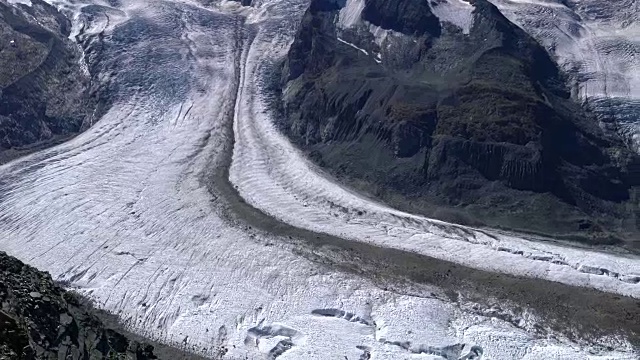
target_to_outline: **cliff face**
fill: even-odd
[[[86,311],[75,296],[65,291],[54,284],[49,274],[41,272],[1,252],[0,253],[0,358],[5,359],[129,359],[133,360],[154,359],[153,347],[129,339],[121,333],[107,328],[97,318]]]
[[[31,146],[64,138],[79,131],[89,123],[96,104],[89,95],[90,78],[88,73],[82,70],[81,52],[68,38],[71,28],[69,21],[53,7],[40,0],[33,0],[31,6],[19,4],[12,6],[0,1],[0,61],[3,65],[0,71],[0,161],[5,161]]]
[[[351,184],[366,190],[398,207],[447,220],[529,231],[602,243],[637,240],[640,232],[640,215],[638,196],[640,160],[620,139],[605,134],[591,117],[571,99],[562,74],[544,49],[522,30],[510,22],[492,5],[484,0],[467,3],[456,0],[425,1],[419,0],[349,0],[345,3],[328,0],[314,0],[304,18],[284,65],[281,128],[317,162]]]

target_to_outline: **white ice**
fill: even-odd
[[[13,4],[21,4],[29,6],[32,6],[32,4],[30,0],[7,0],[8,3]]]
[[[448,22],[462,29],[464,34],[469,34],[471,28],[473,24],[473,13],[474,7],[468,1],[462,0],[441,0],[443,1],[430,2],[431,9],[434,15],[435,15],[439,18],[441,22]]]
[[[292,206],[289,211],[302,220],[293,224],[326,231],[328,226],[344,227],[344,237],[401,247],[404,239],[411,245],[425,240],[410,237],[433,236],[432,222],[394,211],[338,187],[305,162],[281,137],[276,136],[263,112],[258,77],[264,63],[283,55],[305,5],[304,1],[271,1],[266,9],[256,9],[251,21],[259,32],[253,44],[244,44],[239,92],[234,88],[238,40],[244,28],[236,10],[165,1],[124,1],[120,9],[128,16],[115,27],[105,27],[105,39],[110,40],[117,30],[141,20],[161,26],[150,31],[138,31],[139,38],[122,52],[109,54],[119,67],[113,76],[142,74],[149,86],[119,85],[133,92],[121,97],[97,124],[71,141],[26,157],[0,167],[0,249],[52,274],[54,278],[94,300],[97,306],[119,315],[130,330],[211,356],[225,346],[229,351],[224,358],[262,359],[275,348],[290,344],[281,359],[359,358],[366,350],[378,359],[438,358],[431,354],[413,354],[392,342],[411,342],[413,349],[421,346],[434,352],[451,345],[482,346],[485,359],[507,359],[536,354],[540,358],[637,359],[624,340],[610,339],[617,350],[608,352],[563,340],[534,337],[525,323],[520,328],[490,316],[476,314],[470,302],[451,303],[431,294],[440,290],[429,288],[410,289],[407,296],[384,290],[364,278],[330,269],[300,257],[276,237],[259,234],[228,220],[217,200],[204,185],[209,171],[220,163],[229,111],[235,109],[235,147],[232,179],[246,199],[290,222],[290,217],[264,203],[275,200],[274,206]],[[595,262],[625,274],[630,272],[628,259],[575,251],[580,254],[561,252],[577,265],[591,262],[590,256],[603,256]],[[149,57],[157,45],[144,40],[149,33],[162,35],[163,46],[171,46],[173,58]],[[325,215],[330,199],[350,213],[329,223]],[[526,246],[546,254],[548,247],[504,236],[499,240],[510,246]],[[167,88],[165,82],[185,76],[190,84],[183,93]],[[437,239],[451,238],[464,246],[468,241],[443,230]],[[283,173],[286,157],[291,159],[289,173]],[[519,255],[514,261],[540,261]],[[354,215],[360,208],[372,217]],[[494,246],[467,243],[485,250]],[[252,191],[247,186],[264,183]],[[268,151],[259,158],[254,151]],[[486,256],[505,253],[492,250]]]
[[[360,22],[362,12],[365,6],[365,0],[346,0],[345,6],[339,11],[338,20],[338,26],[345,29],[349,28],[355,25]]]
[[[369,54],[367,51],[359,47],[352,43],[346,41],[338,37],[337,40],[342,43],[347,45],[363,53],[368,56]]]

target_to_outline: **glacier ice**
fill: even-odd
[[[52,274],[53,278],[95,301],[97,306],[117,314],[128,328],[146,336],[211,356],[224,353],[226,358],[263,358],[270,353],[285,359],[357,358],[367,352],[378,358],[398,359],[418,356],[407,349],[459,349],[461,356],[481,348],[485,358],[543,357],[632,359],[636,356],[624,341],[616,343],[616,351],[596,350],[561,339],[542,338],[523,327],[474,311],[472,304],[457,304],[432,294],[433,288],[411,296],[383,289],[369,279],[325,267],[298,255],[288,244],[277,237],[253,231],[226,216],[224,207],[205,185],[208,170],[221,164],[229,121],[233,121],[235,141],[231,178],[245,200],[285,222],[351,239],[413,250],[429,249],[428,254],[478,266],[479,256],[505,261],[508,266],[566,282],[593,286],[609,291],[637,295],[637,286],[592,270],[601,269],[633,276],[635,260],[537,243],[513,236],[484,237],[481,233],[395,211],[341,187],[307,162],[273,129],[260,94],[260,75],[266,65],[284,54],[306,3],[300,0],[277,0],[249,10],[223,2],[206,5],[196,2],[123,0],[116,5],[99,2],[105,12],[119,14],[106,25],[102,16],[82,17],[84,2],[56,3],[75,14],[75,21],[87,22],[84,33],[77,27],[76,38],[100,34],[105,40],[104,78],[114,91],[114,105],[93,127],[68,142],[0,166],[0,249]],[[462,250],[454,253],[444,248],[450,241]],[[541,259],[561,259],[568,265],[558,265]],[[491,270],[506,271],[498,265]]]

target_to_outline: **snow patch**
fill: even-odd
[[[464,34],[469,34],[474,19],[473,14],[474,6],[465,0],[437,0],[430,2],[430,6],[433,13],[439,18],[441,22],[448,22],[462,29]]]
[[[19,4],[25,5],[31,7],[32,5],[31,1],[29,0],[7,0],[8,2],[8,3],[16,5]]]
[[[339,37],[337,37],[337,40],[342,43],[347,45],[363,53],[368,56],[369,54],[367,51],[359,47],[354,44],[348,42],[344,40]]]
[[[375,25],[368,23],[369,31],[374,37],[374,43],[378,45],[381,49],[386,46],[386,42],[389,37],[402,37],[406,35],[389,29],[384,29]]]
[[[365,22],[371,35],[373,36],[374,42],[378,47],[380,52],[375,54],[375,58],[374,59],[378,64],[382,63],[382,53],[386,52],[386,47],[390,46],[388,39],[396,37],[397,38],[404,37],[404,34],[387,29],[384,29],[375,25]]]
[[[345,29],[350,28],[354,26],[359,22],[361,18],[361,14],[364,9],[365,5],[365,0],[346,0],[346,4],[339,12],[337,25],[341,28]]]

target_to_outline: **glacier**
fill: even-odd
[[[0,166],[0,249],[52,274],[53,278],[95,302],[96,306],[118,315],[127,328],[142,335],[208,356],[229,359],[247,358],[316,359],[336,358],[425,359],[538,359],[543,358],[636,359],[633,347],[623,339],[604,339],[614,350],[555,336],[541,336],[534,331],[537,315],[531,311],[516,324],[494,315],[494,310],[478,311],[472,300],[451,301],[439,288],[417,284],[397,285],[404,290],[386,288],[366,276],[339,270],[301,256],[294,243],[277,235],[251,228],[231,214],[212,173],[225,166],[225,158],[230,155],[229,181],[247,203],[282,222],[301,228],[354,241],[407,250],[485,270],[536,277],[640,298],[640,270],[636,256],[573,248],[560,243],[535,241],[522,236],[456,226],[397,211],[343,187],[307,161],[274,127],[263,89],[268,68],[285,54],[298,22],[308,3],[303,0],[256,1],[251,8],[229,1],[202,3],[194,1],[124,0],[119,2],[51,1],[74,20],[73,37],[85,46],[103,38],[102,77],[113,93],[113,106],[92,128],[65,143]]]
[[[230,171],[230,179],[247,202],[282,221],[299,227],[356,241],[370,242],[382,246],[404,249],[486,270],[542,278],[572,285],[587,286],[624,295],[640,298],[640,268],[637,256],[613,254],[595,250],[570,248],[560,243],[499,232],[475,229],[446,223],[395,210],[343,187],[310,162],[278,131],[269,115],[267,100],[256,83],[247,83],[236,112],[234,156]],[[265,63],[269,63],[264,54],[270,52],[277,54],[275,41],[268,37],[260,47],[259,38],[254,41],[252,48]],[[272,61],[286,54],[287,44],[280,44],[280,53]],[[500,261],[487,262],[487,257]],[[259,74],[250,75],[260,78]]]

